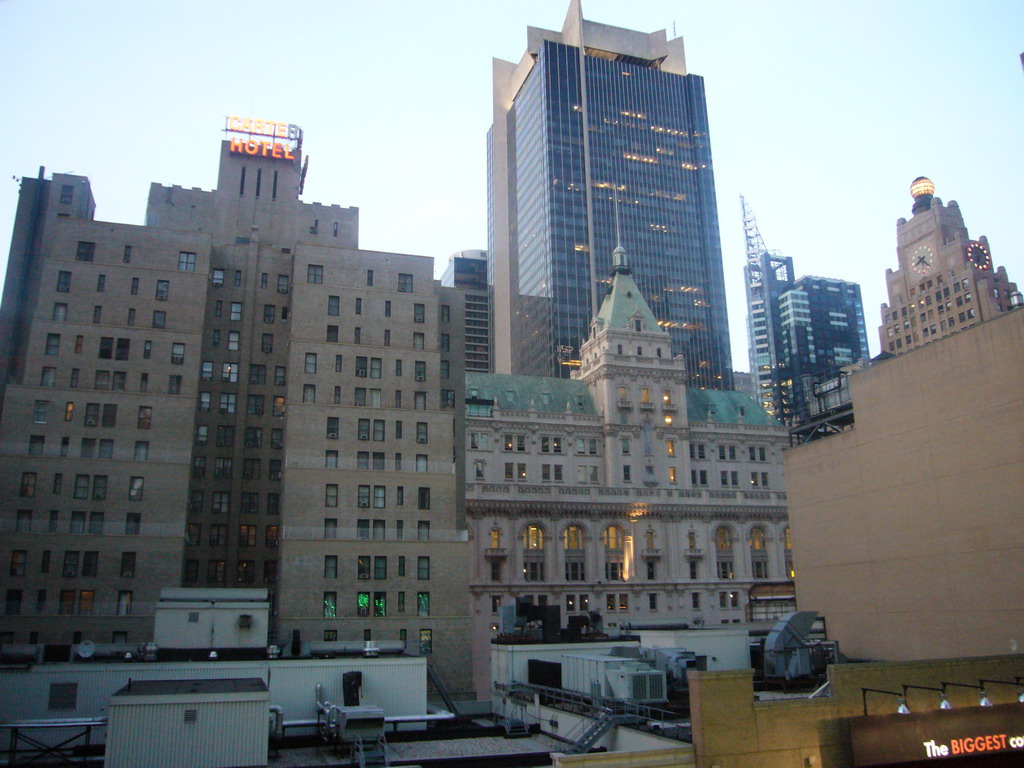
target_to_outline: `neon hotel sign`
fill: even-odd
[[[225,132],[232,134],[243,134],[230,137],[230,152],[235,153],[279,159],[294,160],[293,150],[302,146],[302,129],[297,125],[234,115],[226,119]]]

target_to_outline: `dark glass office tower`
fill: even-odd
[[[630,251],[634,276],[657,318],[671,333],[674,353],[686,356],[691,386],[727,388],[731,385],[729,337],[703,79],[685,72],[681,39],[668,41],[663,30],[649,35],[582,20],[578,0],[573,0],[562,33],[530,28],[528,51],[520,65],[494,61],[495,103],[489,150],[490,247],[494,258],[496,369],[525,374],[567,376],[577,363],[581,344],[610,280],[612,250],[619,241]]]
[[[792,424],[808,418],[815,410],[822,383],[835,377],[843,366],[858,362],[869,355],[861,294],[859,284],[843,280],[811,276],[795,277],[793,259],[766,249],[753,214],[741,196],[747,247],[747,262],[744,269],[748,310],[747,322],[750,362],[758,404],[781,421]]]
[[[798,279],[791,289],[781,294],[778,300],[781,331],[783,339],[781,347],[781,371],[788,374],[787,383],[790,390],[789,413],[775,414],[788,423],[807,418],[815,401],[816,386],[836,375],[841,368],[869,357],[861,295],[859,284],[843,280],[811,276],[805,276]]]

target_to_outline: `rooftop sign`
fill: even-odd
[[[230,136],[230,152],[235,153],[281,159],[294,160],[293,150],[301,148],[303,133],[299,126],[287,123],[233,115],[226,118],[224,132],[236,135]]]
[[[854,766],[886,766],[909,762],[937,761],[964,756],[975,757],[980,755],[1010,753],[1024,754],[1024,704],[1012,703],[988,707],[965,707],[919,713],[856,717],[849,718]]]

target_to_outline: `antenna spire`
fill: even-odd
[[[616,246],[612,254],[612,270],[613,274],[624,273],[628,275],[630,271],[627,262],[626,252],[621,243],[621,236],[619,216],[618,199],[617,194],[613,199],[615,217],[616,235]]]
[[[622,248],[621,239],[619,213],[619,209],[618,205],[619,201],[616,194],[613,198],[613,204],[615,217],[616,237],[616,248]]]

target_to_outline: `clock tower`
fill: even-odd
[[[899,267],[894,271],[887,268],[886,277],[889,302],[882,305],[879,331],[882,350],[897,355],[1008,311],[1017,288],[1008,278],[1004,267],[994,268],[987,238],[983,236],[976,240],[970,239],[957,203],[951,200],[946,206],[934,194],[934,185],[929,178],[919,177],[913,181],[910,191],[914,201],[911,220],[900,218],[897,223],[897,252]]]

